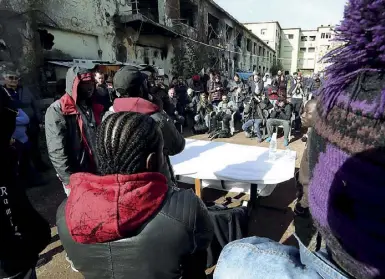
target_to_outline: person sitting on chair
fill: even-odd
[[[267,120],[269,106],[272,107],[268,99],[261,100],[260,98],[254,95],[250,102],[245,106],[244,115],[246,121],[245,122],[242,127],[243,132],[244,131],[247,138],[251,138],[256,136],[259,142],[263,141],[260,129],[261,125]],[[267,111],[266,115],[265,116],[264,111]]]
[[[280,97],[273,110],[270,115],[270,118],[268,119],[266,124],[268,133],[268,137],[266,141],[266,142],[270,142],[273,132],[273,127],[283,126],[284,134],[284,146],[288,146],[289,142],[289,134],[291,127],[291,122],[290,124],[293,109],[291,104],[287,102],[286,98],[284,98]]]
[[[171,106],[171,115],[170,113],[171,118],[173,118],[175,124],[182,125],[183,127],[185,120],[185,119],[183,115],[184,113],[184,109],[182,105],[179,101],[177,97],[176,92],[174,87],[171,87],[168,92],[170,100]]]
[[[228,128],[230,133],[232,135],[233,135],[235,131],[235,126],[233,122],[238,121],[242,118],[241,117],[238,111],[238,107],[236,105],[233,101],[229,101],[227,95],[222,95],[222,100],[219,104],[217,108],[217,114],[215,117],[217,121],[223,120],[223,125],[227,131]],[[233,113],[234,115],[234,120],[233,117]]]

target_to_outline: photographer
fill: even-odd
[[[300,112],[303,104],[304,94],[303,89],[303,85],[300,77],[297,77],[296,82],[295,88],[292,92],[291,103],[292,104],[295,116],[295,132],[299,132],[301,127],[301,123]]]
[[[279,97],[278,101],[274,107],[274,109],[271,114],[269,119],[268,119],[266,124],[268,133],[268,137],[266,141],[266,142],[270,142],[273,132],[273,127],[279,126],[283,126],[284,132],[284,146],[288,146],[289,142],[289,138],[288,138],[291,127],[291,122],[290,124],[293,109],[291,104],[287,102],[285,98]]]
[[[4,90],[0,87],[0,116],[2,120],[2,132],[0,136],[0,151],[2,163],[0,170],[0,274],[0,278],[25,279],[36,279],[35,268],[39,254],[49,243],[51,236],[49,224],[37,213],[30,203],[24,191],[23,187],[19,184],[16,176],[17,162],[16,155],[10,145],[11,137],[15,129],[17,110],[11,99]]]
[[[260,127],[266,120],[265,116],[263,112],[264,110],[268,111],[272,106],[267,99],[262,100],[256,95],[254,95],[249,104],[245,105],[244,116],[247,121],[243,124],[242,128],[247,138],[251,138],[257,135],[258,142],[263,142],[262,136],[260,131]]]

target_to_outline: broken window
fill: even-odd
[[[238,34],[237,39],[237,46],[241,48],[242,48],[243,35],[242,34]]]
[[[227,25],[226,26],[226,41],[228,42],[232,40],[233,34],[233,28]]]
[[[209,13],[208,14],[208,36],[209,40],[214,39],[218,39],[219,37],[219,19]]]
[[[54,35],[53,35],[46,30],[44,29],[38,29],[39,37],[40,37],[40,41],[42,48],[47,50],[51,50],[54,44]]]
[[[159,21],[158,2],[157,0],[146,0],[144,1],[132,1],[134,10],[136,9],[139,13],[144,15],[154,21],[157,22]]]
[[[246,42],[247,51],[250,52],[252,51],[252,44],[251,39],[247,39]]]
[[[197,6],[192,3],[191,1],[185,0],[180,0],[180,16],[181,22],[195,28],[197,25],[197,18],[198,10]]]

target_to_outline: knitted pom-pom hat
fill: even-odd
[[[344,19],[337,29],[337,40],[345,42],[344,46],[329,53],[325,60],[332,63],[326,70],[328,78],[319,93],[317,112],[317,120],[309,141],[309,159],[311,174],[309,197],[310,208],[316,225],[324,238],[334,261],[345,271],[356,278],[385,278],[385,0],[350,0],[345,8]]]

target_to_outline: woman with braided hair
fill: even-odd
[[[192,191],[175,188],[160,171],[164,159],[163,152],[163,136],[156,120],[147,115],[131,112],[118,112],[107,117],[98,129],[96,143],[96,155],[99,161],[99,175],[87,173],[76,173],[70,177],[70,196],[59,208],[57,214],[57,226],[62,243],[75,268],[87,279],[138,278],[152,279],[185,278],[206,278],[205,273],[207,256],[206,252],[213,234],[213,228],[206,208],[203,203]]]

